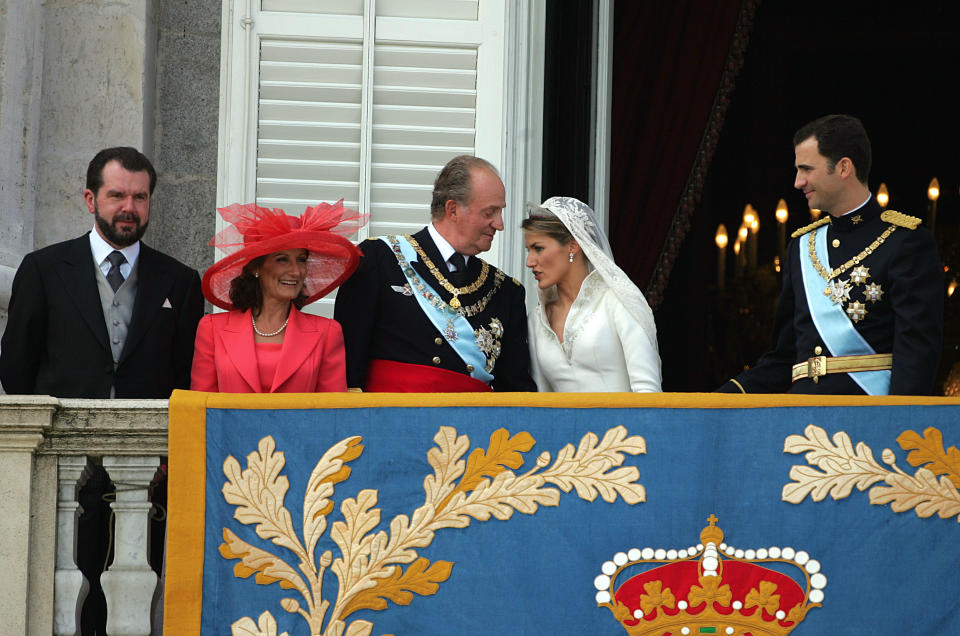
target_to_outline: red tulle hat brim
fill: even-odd
[[[241,274],[244,266],[255,258],[280,251],[303,248],[309,251],[304,288],[308,304],[325,296],[345,281],[357,268],[361,255],[360,251],[346,236],[353,234],[366,222],[367,217],[343,207],[342,200],[333,205],[322,203],[306,210],[300,218],[288,215],[281,210],[262,208],[253,204],[235,204],[226,208],[217,208],[221,215],[230,225],[212,239],[209,244],[229,253],[206,270],[202,280],[202,293],[214,305],[229,310],[234,308],[228,296],[232,281]]]

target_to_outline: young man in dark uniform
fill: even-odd
[[[805,125],[794,135],[796,177],[794,187],[802,191],[810,207],[827,213],[821,219],[795,232],[783,267],[783,285],[776,316],[773,348],[753,366],[719,388],[721,392],[901,395],[928,395],[932,392],[942,343],[943,299],[943,273],[934,238],[914,217],[881,208],[866,185],[871,164],[871,144],[859,119],[845,115],[829,115]]]

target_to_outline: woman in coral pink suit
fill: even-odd
[[[346,236],[356,232],[366,219],[343,207],[342,201],[332,205],[322,203],[305,211],[299,218],[251,204],[218,209],[228,226],[210,242],[229,254],[207,270],[202,281],[203,294],[212,304],[230,311],[203,316],[198,326],[191,378],[191,389],[200,391],[250,393],[346,391],[344,344],[341,327],[336,321],[302,312],[300,308],[332,291],[356,269],[361,253]]]

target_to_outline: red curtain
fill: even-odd
[[[656,308],[694,211],[722,124],[732,87],[742,63],[750,28],[759,0],[725,1],[688,0],[615,2],[610,195],[610,238],[616,261],[646,293],[650,305]]]

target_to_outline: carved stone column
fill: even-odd
[[[43,559],[43,555],[31,555],[31,516],[43,512],[36,510],[31,488],[34,469],[34,453],[42,442],[44,432],[51,428],[57,401],[50,397],[18,396],[15,403],[12,398],[0,398],[0,561],[3,565],[4,576],[0,576],[0,614],[3,618],[1,632],[12,634],[27,634],[29,625],[29,573],[31,569],[31,557]]]
[[[149,636],[151,632],[151,606],[159,579],[148,563],[148,539],[150,503],[147,489],[160,467],[160,457],[107,456],[103,458],[103,465],[116,487],[116,501],[110,505],[114,512],[114,558],[109,570],[103,573],[100,580],[107,602],[107,632],[113,636]]]
[[[59,636],[73,636],[79,632],[81,608],[89,590],[89,583],[76,565],[77,523],[81,510],[77,500],[77,496],[90,474],[86,457],[80,456],[61,456],[58,460],[57,544],[55,561],[56,565],[54,595],[54,635]]]

